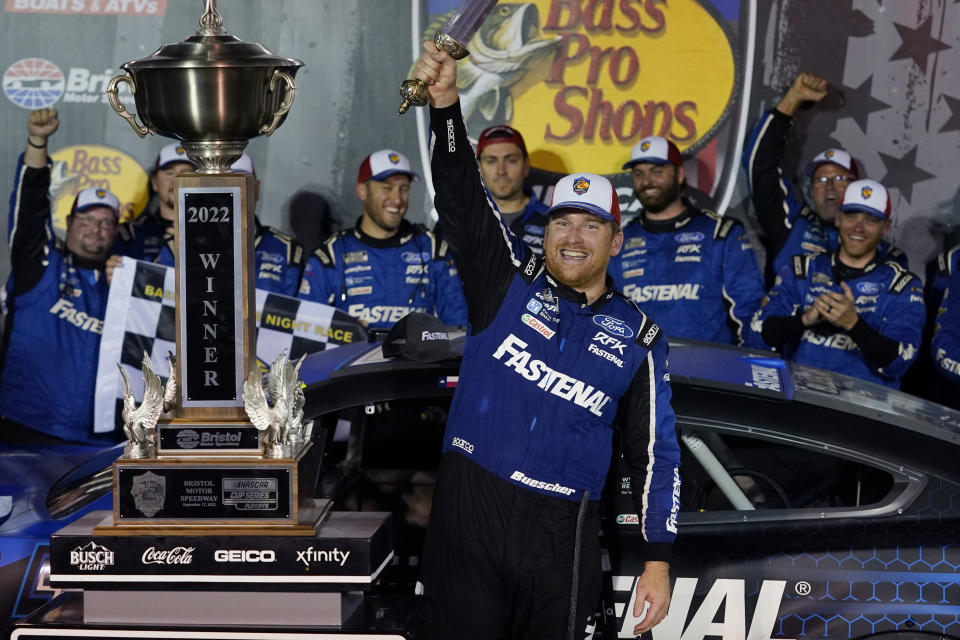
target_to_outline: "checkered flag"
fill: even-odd
[[[124,258],[123,265],[114,271],[107,306],[99,355],[94,413],[94,433],[113,432],[120,425],[122,402],[122,382],[116,363],[125,369],[136,397],[142,398],[143,386],[141,367],[144,350],[150,355],[154,370],[164,383],[169,374],[168,352],[175,352],[175,270],[159,265]],[[360,322],[334,307],[258,290],[256,294],[257,328],[257,360],[267,370],[281,350],[286,349],[291,359],[347,343],[367,340],[367,332]]]

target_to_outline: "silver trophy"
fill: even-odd
[[[264,434],[264,456],[270,458],[294,457],[304,442],[303,417],[304,395],[302,389],[303,384],[299,377],[299,370],[305,356],[301,357],[295,364],[287,360],[286,349],[280,352],[266,376],[265,386],[259,371],[259,365],[254,364],[243,386],[244,408],[252,424]]]
[[[214,0],[205,0],[205,8],[197,32],[180,43],[161,46],[149,57],[124,63],[121,67],[126,73],[114,77],[108,85],[107,93],[110,105],[121,117],[125,118],[140,137],[156,134],[180,140],[187,155],[196,165],[199,173],[220,173],[229,171],[229,167],[240,157],[249,139],[262,135],[270,135],[282,122],[293,103],[295,95],[294,75],[303,64],[300,60],[275,56],[260,44],[246,42],[226,33]],[[118,92],[120,83],[126,83],[134,95],[137,113],[129,113],[120,101]]]
[[[176,385],[175,377],[172,373],[165,387],[161,386],[160,378],[153,370],[149,354],[144,351],[142,363],[144,390],[142,401],[138,404],[132,391],[129,379],[123,367],[118,364],[123,384],[123,405],[121,413],[124,433],[129,437],[124,449],[124,457],[139,459],[151,457],[156,443],[156,425],[161,415],[172,408]]]

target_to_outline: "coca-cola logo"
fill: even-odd
[[[168,550],[159,550],[152,546],[144,551],[141,558],[143,564],[187,565],[192,563],[192,554],[196,547],[190,547],[178,546]]]

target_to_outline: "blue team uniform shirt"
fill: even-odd
[[[845,282],[851,288],[858,317],[883,336],[898,342],[898,354],[890,364],[879,368],[868,362],[854,340],[843,330],[825,322],[805,328],[797,344],[790,345],[789,355],[793,361],[826,369],[899,389],[900,379],[917,357],[921,343],[925,310],[920,280],[894,261],[881,262],[876,260],[863,269],[857,270],[858,276],[841,280],[837,275],[839,268],[838,252],[794,256],[789,265],[778,273],[777,280],[754,319],[754,331],[760,335],[765,319],[775,316],[784,317],[802,313],[811,306],[817,297],[828,291],[843,293],[840,282]]]
[[[931,346],[931,350],[937,372],[954,384],[954,388],[957,393],[954,400],[960,400],[960,271],[954,271],[952,276],[946,283],[937,316]]]
[[[638,217],[623,227],[624,242],[620,253],[611,259],[608,269],[619,289],[665,329],[669,336],[740,345],[748,341],[749,321],[764,296],[763,280],[755,254],[740,222],[688,206],[679,217],[666,221],[653,221]]]
[[[372,328],[389,328],[404,316],[414,311],[434,315],[447,325],[458,326],[466,324],[466,307],[457,271],[448,253],[446,241],[439,239],[429,230],[404,220],[395,236],[384,239],[375,239],[362,232],[359,218],[355,227],[335,232],[306,262],[299,294],[300,298],[334,306],[364,321]]]
[[[102,264],[87,263],[70,253],[53,232],[49,194],[51,165],[41,169],[26,167],[20,157],[12,195],[8,230],[13,270],[8,285],[8,306],[0,387],[0,413],[32,429],[67,440],[81,442],[98,442],[92,428],[95,381],[108,289]]]

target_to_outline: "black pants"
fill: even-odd
[[[444,454],[425,543],[422,572],[424,617],[422,637],[457,640],[539,639],[564,640],[567,635],[579,503],[537,493],[504,481],[457,453]],[[600,589],[599,504],[595,501],[588,503],[582,527],[575,637],[580,639],[592,637]]]

